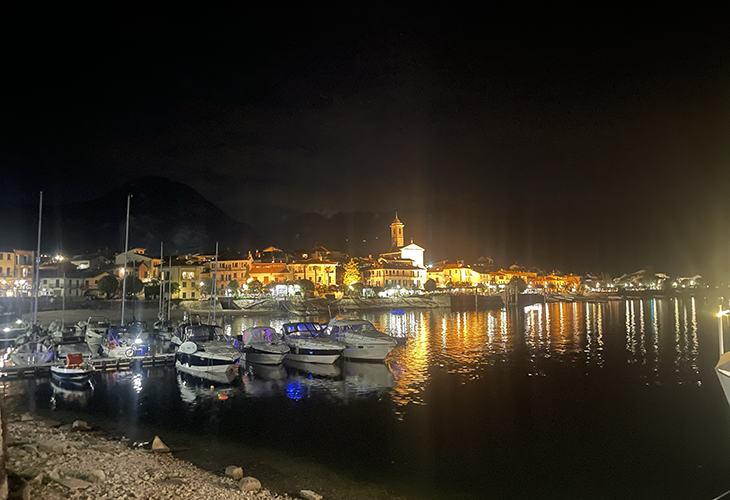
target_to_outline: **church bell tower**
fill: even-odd
[[[391,249],[394,250],[400,248],[404,246],[404,238],[403,231],[404,225],[399,219],[396,212],[394,221],[390,224],[391,232]]]

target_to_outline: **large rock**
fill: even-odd
[[[152,444],[151,451],[159,453],[169,453],[170,451],[169,447],[166,446],[158,436],[155,436],[155,437]]]
[[[95,470],[91,473],[93,477],[95,482],[100,483],[106,481],[106,475],[104,471],[99,469],[100,470]]]
[[[89,431],[92,429],[91,428],[88,424],[88,423],[82,420],[77,420],[73,422],[72,426],[72,430],[81,431]]]
[[[300,497],[305,500],[322,500],[323,497],[313,491],[309,490],[301,490],[300,493]]]
[[[87,488],[93,484],[77,478],[69,477],[55,479],[55,481],[69,489],[73,490]]]
[[[241,479],[239,486],[240,490],[245,492],[252,491],[257,491],[261,489],[261,484],[259,480],[253,477],[248,476]]]
[[[241,480],[243,477],[243,472],[242,468],[235,466],[228,466],[225,470],[225,475],[232,478],[237,481]]]

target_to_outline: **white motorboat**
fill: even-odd
[[[111,322],[107,318],[91,316],[86,322],[81,322],[76,326],[83,331],[85,340],[93,354],[97,353],[102,344],[106,342],[108,330],[111,326]]]
[[[383,361],[396,345],[396,340],[392,337],[377,330],[373,324],[366,320],[338,317],[329,322],[326,332],[332,339],[346,344],[342,355],[346,358],[353,359]]]
[[[244,360],[249,363],[266,364],[280,364],[289,352],[289,348],[272,327],[254,327],[244,330],[240,336],[236,336],[237,340],[233,344],[242,352]]]
[[[343,343],[335,341],[328,337],[322,337],[325,329],[319,323],[313,322],[298,322],[284,324],[283,328],[284,340],[290,351],[286,356],[288,360],[306,363],[310,363],[333,364],[340,356],[345,348]]]
[[[54,348],[52,340],[49,336],[44,336],[44,332],[38,327],[33,327],[30,332],[18,337],[12,347],[5,348],[5,360],[10,359],[14,365],[19,366],[35,365],[50,362],[54,356]]]
[[[55,365],[51,367],[51,374],[54,379],[75,384],[82,384],[88,381],[91,374],[94,370],[93,366],[85,362],[81,353],[71,353],[66,356],[65,365]]]
[[[28,324],[19,317],[10,313],[2,313],[0,316],[0,350],[6,349],[14,344],[17,338],[25,334],[28,329]]]
[[[113,358],[129,358],[143,356],[148,356],[150,353],[150,348],[148,344],[140,335],[139,331],[135,329],[130,330],[130,327],[118,326],[109,329],[106,344],[102,344],[101,349],[102,354],[106,357]]]
[[[228,372],[235,373],[237,369],[237,365],[242,353],[232,344],[230,340],[225,338],[220,327],[215,325],[198,324],[194,325],[188,324],[181,326],[176,337],[182,342],[177,349],[176,356],[176,368],[185,373],[202,376],[212,373],[224,374]]]

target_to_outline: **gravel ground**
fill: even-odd
[[[258,481],[249,477],[240,479],[245,469],[236,471],[237,479],[204,471],[167,453],[155,453],[145,449],[133,449],[128,442],[110,440],[91,430],[75,430],[71,426],[48,420],[34,420],[29,414],[8,423],[8,442],[7,467],[16,488],[10,498],[35,499],[65,499],[70,498],[83,500],[126,499],[174,499],[178,498],[284,500],[292,497],[273,493],[257,485]],[[302,497],[318,498],[304,493]],[[241,491],[251,487],[254,491]]]

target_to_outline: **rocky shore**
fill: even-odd
[[[254,477],[245,477],[245,465],[233,465],[218,474],[204,471],[186,462],[176,459],[159,439],[138,448],[125,440],[116,441],[107,438],[81,421],[65,425],[53,420],[35,419],[28,414],[8,422],[8,437],[7,466],[10,483],[10,499],[77,499],[81,500],[134,499],[156,500],[185,498],[254,500],[289,499],[293,497],[272,493]],[[318,500],[323,497],[314,492],[302,489],[298,497],[307,500]]]

